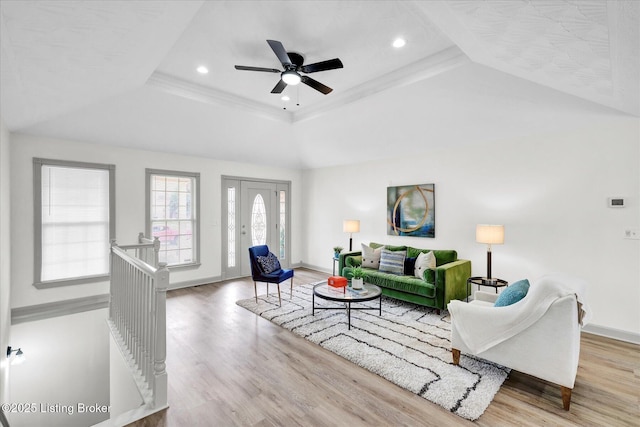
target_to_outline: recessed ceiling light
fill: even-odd
[[[393,41],[392,45],[393,47],[398,48],[405,46],[406,42],[403,38],[397,38]]]
[[[209,71],[207,67],[203,66],[198,66],[196,70],[201,74],[207,74]]]
[[[291,100],[290,99],[290,97],[286,95],[285,95],[281,97],[281,100],[286,102],[287,101]]]

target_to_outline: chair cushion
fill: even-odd
[[[400,275],[404,274],[404,260],[406,256],[406,250],[402,250],[392,251],[384,248],[381,252],[379,271],[384,272]]]
[[[499,307],[508,306],[513,304],[521,300],[527,295],[530,285],[528,279],[524,279],[514,283],[501,292],[494,304],[494,307]]]
[[[265,274],[268,274],[280,269],[282,268],[277,258],[273,253],[269,252],[267,256],[258,256],[257,259],[258,263]]]

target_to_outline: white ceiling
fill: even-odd
[[[273,162],[286,167],[319,167],[390,156],[388,146],[410,140],[417,151],[472,140],[478,141],[559,130],[583,125],[597,115],[640,115],[640,2],[595,0],[410,1],[0,1],[0,114],[11,131],[91,142],[249,162]],[[234,65],[282,68],[265,39],[280,40],[288,50],[304,54],[305,64],[340,57],[345,68],[315,73],[310,76],[335,90],[327,96],[304,85],[286,88],[289,103],[269,92],[280,78],[278,74],[234,70]],[[390,43],[400,35],[408,41],[403,49],[394,49]],[[208,66],[210,73],[202,76],[194,70],[199,65]]]

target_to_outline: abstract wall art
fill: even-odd
[[[435,238],[435,191],[434,184],[422,184],[420,185],[412,185],[387,187],[387,234],[391,235]]]

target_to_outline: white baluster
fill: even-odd
[[[151,403],[156,407],[167,406],[166,340],[166,293],[169,283],[169,272],[166,263],[158,264],[159,239],[155,239],[152,246],[142,235],[138,237],[141,244],[124,247],[118,247],[113,241],[111,251],[111,276],[109,318],[116,341],[123,347],[123,352],[131,357],[130,363],[134,365],[152,393]],[[155,257],[154,268],[147,262],[151,257]],[[125,250],[132,250],[138,258],[131,257]]]

